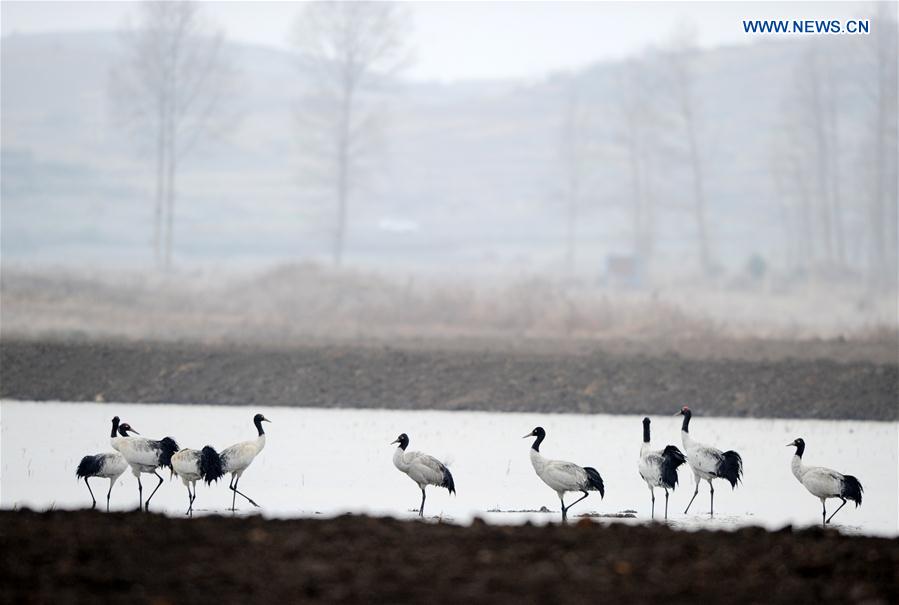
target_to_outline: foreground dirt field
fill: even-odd
[[[571,527],[498,527],[477,523],[467,527],[356,517],[321,520],[266,521],[260,518],[205,517],[188,520],[136,513],[55,512],[43,513],[0,511],[0,601],[7,603],[102,602],[161,603],[332,602],[403,603],[580,603],[600,601],[614,603],[852,603],[883,604],[899,602],[899,540],[841,536],[834,531],[770,532],[747,528],[734,533],[678,532],[662,527],[601,526],[584,520]]]
[[[485,341],[398,341],[388,345],[374,341],[275,346],[160,342],[16,340],[4,339],[0,348],[0,397],[28,400],[111,401],[338,407],[600,413],[667,414],[687,403],[705,415],[896,420],[899,416],[895,395],[899,390],[899,366],[895,359],[895,347],[849,342],[706,341],[662,344],[626,342],[584,343]]]

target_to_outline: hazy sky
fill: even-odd
[[[505,77],[538,77],[552,71],[582,67],[598,60],[621,57],[654,43],[663,42],[678,22],[694,23],[703,46],[752,42],[753,38],[742,33],[742,18],[842,18],[871,16],[871,5],[863,3],[809,2],[468,2],[409,2],[414,24],[415,61],[407,74],[414,78],[444,80]],[[2,34],[61,31],[116,29],[136,9],[133,2],[42,2],[2,0]],[[301,2],[204,2],[205,13],[232,39],[287,49],[290,44],[290,25],[301,10]]]

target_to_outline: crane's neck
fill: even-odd
[[[112,419],[112,423],[111,438],[116,438],[120,421],[121,420],[117,416]]]
[[[395,449],[393,457],[393,463],[399,470],[404,471],[409,467],[405,462],[405,447],[401,445]]]
[[[545,465],[545,460],[541,453],[535,448],[530,449],[530,457],[533,467],[538,474],[541,472]]]
[[[647,444],[650,443],[650,425],[648,422],[643,424],[643,443]]]
[[[262,426],[262,422],[261,418],[254,418],[254,423],[257,429],[259,437],[263,437],[263,442],[264,440],[264,434],[265,434],[264,430]]]
[[[535,452],[539,453],[539,448],[542,442],[545,438],[545,434],[542,434],[537,436],[537,437],[532,445],[532,458],[533,456],[533,452]]]
[[[795,477],[801,481],[804,474],[804,469],[801,456],[797,450],[797,453],[793,456],[791,466],[791,470]]]
[[[691,412],[687,411],[682,415],[684,416],[682,424],[682,433],[689,433],[689,425],[691,418]]]

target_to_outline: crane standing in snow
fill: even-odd
[[[172,456],[172,473],[180,477],[187,488],[189,499],[189,507],[185,515],[192,516],[192,508],[196,495],[196,481],[203,479],[208,486],[212,481],[216,481],[224,475],[221,457],[213,447],[206,445],[200,451],[186,448],[180,450]]]
[[[417,483],[422,493],[422,499],[418,515],[422,518],[426,498],[425,487],[431,485],[446,488],[450,494],[455,494],[454,479],[446,465],[430,455],[413,451],[405,451],[410,441],[406,434],[402,433],[391,444],[399,444],[393,455],[393,462],[397,469],[408,475],[413,481]]]
[[[733,489],[741,479],[742,473],[742,457],[736,452],[731,450],[724,452],[718,449],[695,442],[689,434],[689,425],[692,413],[688,406],[683,406],[681,410],[675,414],[684,416],[682,427],[682,441],[688,464],[693,471],[696,488],[684,514],[687,513],[698,492],[700,478],[708,481],[710,488],[710,516],[714,516],[714,487],[712,481],[717,478],[722,478],[728,481]]]
[[[180,449],[173,438],[167,436],[161,440],[153,440],[130,436],[112,436],[111,441],[112,448],[121,453],[131,468],[132,472],[138,481],[139,489],[139,508],[143,508],[148,512],[151,499],[163,482],[163,478],[156,472],[158,468],[163,467],[171,468],[171,457]],[[144,473],[155,475],[159,480],[156,487],[147,499],[145,506],[142,500],[142,485],[139,476]],[[119,419],[116,415],[112,420],[114,429],[119,429]],[[139,433],[126,424],[127,432]]]
[[[220,454],[223,473],[231,473],[231,479],[229,483],[229,488],[232,492],[232,507],[228,510],[235,511],[236,495],[241,495],[252,505],[258,507],[257,503],[237,489],[238,483],[242,475],[256,457],[265,448],[266,438],[261,422],[272,422],[257,412],[253,419],[258,435],[256,439],[235,444],[223,450]]]
[[[799,482],[813,495],[819,498],[822,504],[822,526],[827,524],[845,504],[849,500],[853,501],[858,508],[862,501],[863,487],[856,477],[849,475],[844,475],[831,469],[820,467],[806,467],[801,460],[805,449],[805,441],[801,438],[797,438],[786,447],[797,447],[791,463],[792,472]],[[842,500],[841,505],[831,514],[830,518],[826,518],[826,502],[827,498],[838,498]]]
[[[92,498],[92,511],[96,506],[96,502],[88,481],[90,477],[108,478],[110,483],[107,495],[107,513],[109,509],[111,492],[115,482],[128,468],[128,464],[124,457],[118,452],[111,452],[84,456],[77,467],[76,475],[79,479],[83,478]],[[117,430],[122,437],[127,436],[128,424],[119,424],[114,421],[111,438],[115,438]]]
[[[530,433],[522,438],[536,437],[530,452],[531,461],[535,471],[539,478],[558,494],[561,502],[563,523],[567,521],[567,511],[575,504],[588,497],[590,491],[599,491],[602,499],[604,495],[604,482],[596,469],[591,467],[581,467],[573,463],[543,458],[539,448],[546,435],[545,430],[541,427],[537,427]],[[564,500],[564,493],[578,491],[582,492],[583,496],[570,504],[566,507]]]
[[[652,516],[654,520],[654,505],[655,501],[654,488],[659,486],[665,490],[665,517],[667,521],[669,490],[674,490],[678,482],[677,468],[686,461],[685,455],[675,446],[669,444],[662,450],[655,451],[650,448],[650,418],[643,418],[643,442],[641,448],[638,468],[640,475],[647,484],[651,493],[652,503]]]

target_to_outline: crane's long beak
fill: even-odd
[[[271,423],[272,421],[264,417],[263,417],[262,421]]]
[[[394,444],[399,443],[399,439],[397,439],[391,442],[390,441],[390,445]]]
[[[679,411],[672,415],[675,416],[682,415],[682,412]]]
[[[530,433],[528,434],[527,434],[522,437],[523,439],[526,438],[534,436]]]
[[[133,432],[132,433],[140,435],[141,434],[137,431],[133,429],[129,429],[129,432]]]
[[[795,443],[790,443],[786,444],[786,448],[787,447],[795,446]]]

